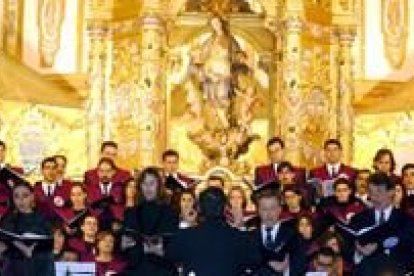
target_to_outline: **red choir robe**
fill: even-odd
[[[79,230],[84,217],[88,215],[92,215],[96,217],[100,214],[97,211],[87,207],[83,210],[77,212],[71,207],[63,206],[65,207],[57,208],[56,207],[55,211],[60,220],[62,221],[64,225],[71,229],[77,230],[74,232],[78,232]]]
[[[274,168],[274,164],[266,164],[268,165],[259,166],[255,168],[254,179],[254,183],[256,186],[260,186],[264,183],[268,183],[272,181],[277,180],[277,173]],[[306,169],[304,168],[298,167],[294,167],[295,179],[295,183],[300,184],[305,184],[306,182]]]
[[[389,176],[391,180],[394,184],[401,184],[402,180],[400,176],[393,173],[392,172],[390,176]]]
[[[96,256],[89,256],[89,257],[84,260],[84,261],[89,262],[95,262],[96,264],[96,274],[97,276],[116,275],[123,275],[127,265],[124,261],[117,257],[113,257],[113,259],[109,262],[100,262],[96,260]]]
[[[316,230],[320,233],[323,233],[329,226],[340,224],[344,225],[348,225],[351,221],[352,217],[361,213],[367,209],[366,205],[361,201],[353,197],[346,203],[338,203],[335,197],[330,197],[322,200],[317,213],[317,224],[320,228]],[[344,253],[343,266],[344,272],[348,273],[352,271],[353,267],[352,262],[352,258],[351,249],[350,249],[353,245],[345,241],[342,248]],[[334,228],[339,231],[338,228]]]
[[[93,258],[96,253],[96,249],[95,244],[91,244],[86,242],[81,238],[78,237],[68,238],[67,244],[68,248],[69,248],[77,252],[80,257],[80,261],[83,262],[88,260],[89,259]]]
[[[39,212],[43,214],[47,218],[53,220],[57,218],[56,212],[56,208],[60,208],[69,200],[71,187],[68,183],[62,183],[61,185],[55,184],[55,189],[54,187],[53,195],[50,196],[46,195],[43,189],[42,182],[36,182],[34,189],[34,194],[36,206]],[[64,204],[62,206],[58,205],[62,203]]]
[[[311,210],[305,208],[301,208],[299,212],[298,213],[294,213],[289,210],[287,206],[283,206],[282,209],[282,210],[279,216],[279,219],[283,221],[293,219],[296,221],[299,217],[304,216],[310,217],[312,220],[314,215]]]
[[[309,175],[309,179],[315,179],[322,185],[326,185],[330,182],[332,186],[331,189],[327,189],[333,191],[333,183],[337,178],[342,177],[346,178],[350,181],[353,186],[355,184],[354,183],[356,175],[356,170],[353,168],[349,166],[342,164],[341,164],[339,168],[339,172],[335,175],[331,176],[328,170],[326,163],[325,165],[315,168],[311,170]],[[327,195],[329,196],[334,195],[331,193]]]
[[[99,178],[98,173],[98,169],[96,168],[86,171],[84,175],[84,180],[85,186],[99,186],[100,181]],[[112,180],[113,183],[120,183],[124,184],[126,181],[132,177],[131,173],[129,171],[119,168],[117,168],[116,172],[113,177]]]
[[[351,220],[354,215],[358,214],[367,209],[366,205],[360,200],[353,197],[346,203],[338,203],[335,197],[327,197],[329,198],[324,198],[318,206],[317,217],[318,225],[326,224],[327,228],[328,227],[336,223],[346,224],[350,223]]]
[[[88,198],[88,202],[92,207],[97,212],[100,224],[105,228],[108,228],[110,222],[115,220],[122,221],[124,212],[123,188],[123,184],[114,182],[107,196],[103,194],[100,185],[92,185],[86,187]],[[94,208],[93,205],[108,196],[112,197],[113,201],[109,204],[108,208],[100,206]]]
[[[349,166],[342,164],[341,164],[339,168],[339,171],[337,175],[333,177],[329,174],[327,167],[327,165],[325,165],[315,168],[310,171],[310,178],[315,178],[321,180],[319,181],[333,180],[338,177],[345,176],[346,176],[351,183],[354,183],[355,178],[356,174],[356,170],[353,168]]]

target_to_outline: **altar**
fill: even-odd
[[[410,160],[411,154],[414,103],[411,97],[414,43],[407,38],[413,34],[414,22],[412,14],[414,3],[404,0],[382,1],[348,0],[302,0],[280,1],[258,0],[199,1],[189,0],[170,1],[104,0],[40,0],[30,1],[6,0],[0,2],[0,137],[10,145],[10,162],[23,165],[28,176],[35,177],[38,173],[37,165],[44,156],[62,153],[69,158],[68,175],[74,178],[82,178],[81,172],[97,164],[100,142],[114,139],[119,145],[119,164],[132,170],[161,163],[161,154],[167,147],[180,152],[180,170],[196,177],[204,177],[216,169],[236,182],[251,177],[255,166],[267,162],[266,141],[273,136],[281,136],[286,143],[286,159],[296,164],[309,168],[324,162],[321,150],[324,140],[337,137],[343,145],[344,162],[367,168],[371,167],[373,150],[384,146],[392,148],[399,159]]]

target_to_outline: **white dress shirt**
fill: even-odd
[[[112,183],[104,184],[100,183],[101,194],[104,195],[109,195],[111,191],[112,185]]]
[[[393,208],[393,206],[391,205],[389,206],[383,210],[382,211],[384,215],[384,219],[387,223],[391,215]],[[380,222],[381,212],[381,210],[377,210],[376,208],[375,213],[375,220],[377,224]]]
[[[341,163],[337,163],[335,164],[327,164],[328,174],[332,177],[338,175],[340,170]]]
[[[275,223],[277,224],[273,225],[271,232],[272,242],[274,242],[278,233],[280,227],[280,223]],[[267,230],[269,227],[268,227],[264,225],[261,226],[262,240],[263,244],[266,244],[267,234],[268,236]]]
[[[414,189],[407,189],[406,192],[407,196],[409,196],[414,195]]]
[[[273,165],[273,169],[275,173],[276,174],[277,174],[278,164],[279,163],[275,163],[271,164]]]
[[[46,196],[50,196],[54,194],[56,188],[56,184],[54,183],[50,183],[42,182],[42,187],[43,191]],[[50,190],[50,195],[49,193]]]

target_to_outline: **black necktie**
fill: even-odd
[[[330,176],[331,178],[335,178],[336,176],[336,168],[333,166],[331,166],[330,171]]]
[[[108,184],[103,184],[103,194],[104,196],[108,196],[109,192],[109,188]]]
[[[273,243],[272,230],[274,229],[271,227],[266,227],[265,230],[265,247],[270,248],[272,247]]]
[[[379,218],[379,224],[382,224],[386,222],[385,213],[384,211],[380,211]]]
[[[53,193],[52,188],[52,186],[50,185],[46,186],[48,187],[47,190],[47,196],[50,197],[51,197]]]

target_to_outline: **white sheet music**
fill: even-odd
[[[328,276],[328,273],[326,272],[308,272],[307,271],[306,276]]]
[[[328,197],[334,195],[334,185],[335,179],[331,179],[333,180],[328,180],[322,181],[321,185],[322,191],[322,193],[324,197]]]
[[[81,276],[96,275],[96,264],[92,262],[83,262],[85,263],[77,262],[55,262],[55,264],[56,276]]]

